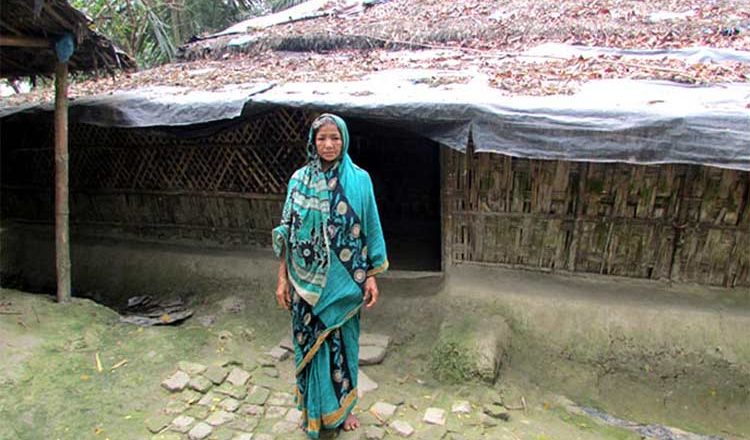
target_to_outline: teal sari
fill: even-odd
[[[363,286],[366,278],[384,272],[389,265],[371,180],[367,173],[352,162],[348,155],[349,135],[345,122],[335,115],[323,114],[313,123],[308,140],[308,164],[294,173],[290,180],[280,226],[273,230],[273,243],[276,254],[286,256],[288,275],[292,288],[292,338],[295,348],[297,406],[303,413],[304,426],[310,438],[318,438],[321,429],[335,429],[341,425],[357,403],[359,314],[363,301]],[[328,171],[323,171],[314,142],[316,122],[324,118],[334,122],[342,136],[342,152],[336,163]]]

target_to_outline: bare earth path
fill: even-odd
[[[180,326],[139,327],[120,322],[117,312],[84,298],[60,306],[47,296],[5,289],[0,292],[0,439],[283,439],[304,439],[292,398],[293,366],[292,358],[275,359],[267,354],[287,336],[288,316],[274,307],[271,295],[244,291],[244,286],[226,285],[214,292],[202,292],[189,299],[195,315]],[[342,439],[388,438],[447,439],[640,439],[633,431],[612,427],[582,413],[573,403],[534,384],[520,370],[508,369],[494,386],[475,383],[448,385],[435,381],[429,368],[430,354],[445,308],[445,297],[413,291],[417,287],[436,289],[432,282],[385,280],[383,292],[388,292],[378,309],[363,316],[363,331],[389,335],[391,343],[384,362],[361,369],[379,387],[363,394],[356,411],[363,425],[358,430],[337,436]],[[744,438],[743,433],[723,433],[724,438]],[[167,391],[164,382],[169,378],[174,391]]]

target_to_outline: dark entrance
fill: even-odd
[[[395,128],[350,118],[346,118],[351,132],[350,154],[354,162],[369,172],[372,179],[388,249],[391,270],[428,271],[441,271],[440,208],[440,177],[439,144]]]

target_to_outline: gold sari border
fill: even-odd
[[[358,400],[357,398],[358,394],[357,388],[354,388],[346,397],[339,409],[331,413],[325,414],[320,417],[312,419],[308,419],[308,413],[306,407],[302,411],[302,417],[305,422],[307,433],[319,433],[321,428],[330,429],[335,429],[342,423],[351,411],[352,411]]]
[[[387,259],[383,264],[375,268],[371,269],[367,272],[367,277],[377,275],[384,272],[388,269],[389,265],[389,261]]]
[[[322,417],[324,427],[329,428],[334,428],[338,426],[351,411],[354,405],[357,401],[357,388],[354,388],[346,397],[338,410],[328,414],[324,414]]]
[[[360,304],[347,314],[341,322],[335,325],[330,327],[320,334],[315,343],[304,357],[296,369],[295,374],[297,375],[301,373],[304,368],[313,358],[329,334],[335,330],[342,326],[358,313],[361,306]]]

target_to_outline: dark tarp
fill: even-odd
[[[464,150],[471,134],[477,151],[499,153],[528,158],[602,162],[622,162],[646,164],[673,163],[701,164],[750,171],[750,84],[744,83],[707,87],[699,87],[666,82],[622,80],[607,80],[588,83],[576,95],[539,97],[506,95],[486,85],[486,79],[478,77],[467,84],[430,85],[430,79],[455,73],[410,70],[379,73],[364,81],[336,83],[249,84],[208,92],[174,88],[152,88],[74,100],[70,108],[70,121],[104,126],[132,127],[183,126],[251,116],[275,106],[283,106],[334,112],[397,126],[455,149]],[[0,118],[7,120],[52,112],[51,106],[0,109]]]

